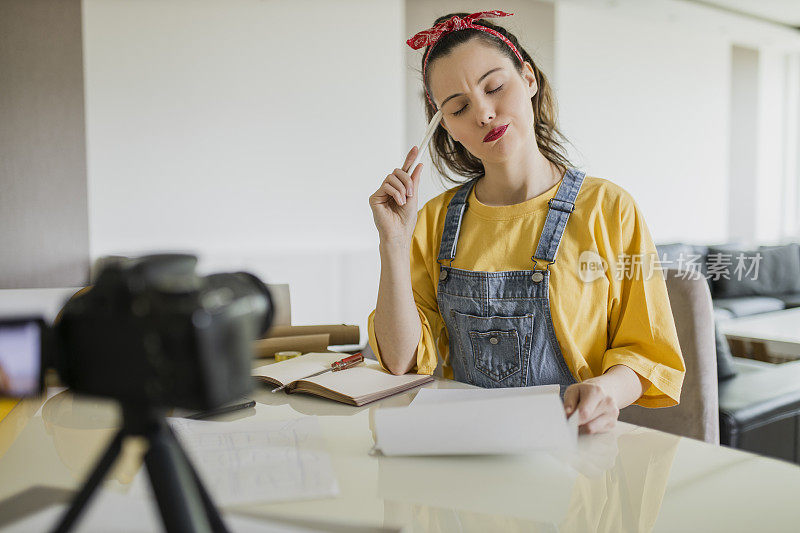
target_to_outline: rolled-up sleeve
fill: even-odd
[[[666,407],[678,404],[685,371],[685,366],[680,347],[664,278],[658,266],[656,249],[645,222],[632,198],[626,197],[615,206],[618,215],[619,225],[615,238],[608,239],[616,251],[610,259],[611,266],[609,275],[611,292],[608,304],[608,347],[603,357],[602,372],[620,364],[628,367],[647,380],[650,384],[636,404],[646,407]]]

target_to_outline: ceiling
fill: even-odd
[[[800,28],[800,0],[689,0],[698,3],[721,8],[730,11],[796,28]]]

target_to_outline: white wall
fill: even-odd
[[[749,241],[755,239],[756,211],[753,207],[753,201],[757,196],[757,183],[753,178],[758,172],[759,51],[748,47],[733,46],[731,57],[731,71],[730,132],[729,157],[728,217],[729,237],[733,240]]]
[[[676,240],[705,243],[729,239],[728,229],[730,52],[734,44],[755,48],[766,61],[759,69],[758,161],[756,174],[750,176],[760,194],[752,198],[748,207],[758,222],[757,238],[774,241],[781,237],[780,208],[765,201],[764,191],[774,191],[775,167],[784,155],[776,138],[782,103],[771,100],[786,82],[778,60],[800,48],[799,32],[691,3],[669,0],[636,1],[560,0],[556,4],[555,57],[557,94],[560,102],[562,128],[575,146],[577,158],[591,174],[609,178],[629,190],[642,208],[656,242]]]
[[[114,253],[140,253],[161,248],[199,252],[207,269],[249,268],[272,282],[291,283],[294,323],[345,322],[364,324],[377,295],[377,237],[367,199],[401,154],[404,143],[404,13],[402,0],[292,1],[214,0],[84,0],[84,43],[91,257]]]
[[[792,54],[787,54],[786,61],[787,65],[786,74],[786,94],[790,97],[786,107],[785,168],[784,172],[786,193],[783,199],[784,211],[787,215],[783,223],[783,235],[795,238],[800,235],[800,177],[800,135],[800,51]]]
[[[798,128],[800,124],[798,113],[800,105],[800,86],[798,78],[800,71],[800,54],[780,48],[770,48],[763,51],[759,62],[758,81],[759,85],[758,162],[758,188],[756,197],[756,212],[759,216],[754,228],[756,238],[761,241],[774,241],[797,240],[800,235],[800,200],[797,195],[800,182],[800,169],[798,165]]]
[[[755,211],[757,215],[755,222],[755,238],[759,241],[772,240],[780,236],[782,229],[782,221],[785,216],[783,209],[784,157],[784,146],[783,141],[785,122],[785,68],[784,55],[779,51],[762,51],[759,58],[759,87],[758,146],[758,164],[757,173],[759,180],[755,198]]]
[[[729,46],[705,32],[682,27],[681,21],[652,17],[641,17],[622,7],[612,7],[605,3],[562,2],[557,4],[556,19],[557,88],[563,129],[577,148],[575,157],[591,174],[613,180],[630,192],[641,208],[656,242],[697,239],[703,242],[723,240],[726,235]]]

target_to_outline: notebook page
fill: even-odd
[[[261,366],[252,370],[252,376],[261,376],[273,378],[282,384],[286,384],[322,370],[330,368],[331,364],[347,356],[347,354],[337,353],[310,353],[287,360]]]
[[[353,398],[357,398],[419,381],[430,379],[428,375],[408,374],[397,376],[383,370],[378,363],[371,362],[337,372],[333,372],[305,380]]]

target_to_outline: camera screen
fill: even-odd
[[[42,355],[42,338],[41,323],[36,320],[30,320],[4,321],[0,320],[0,396],[23,397],[37,394],[41,389]]]

